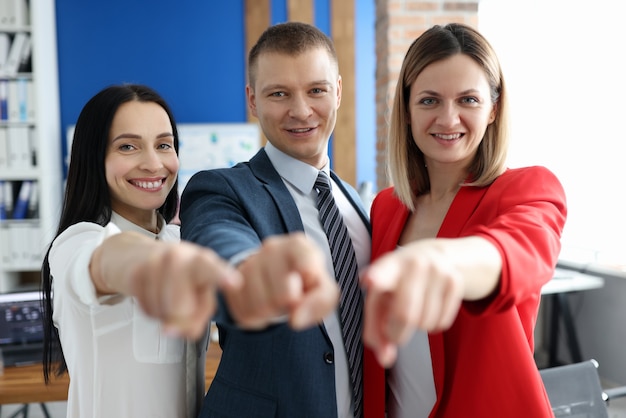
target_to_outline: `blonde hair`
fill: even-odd
[[[495,51],[484,37],[474,29],[465,25],[453,23],[443,26],[434,26],[422,34],[413,42],[404,58],[397,84],[391,112],[388,141],[388,166],[389,174],[397,196],[409,209],[414,210],[414,198],[430,190],[430,179],[426,168],[423,154],[416,145],[411,132],[408,108],[408,103],[411,86],[418,76],[428,65],[457,54],[465,54],[477,62],[484,71],[490,87],[491,100],[495,108],[495,119],[487,128],[474,160],[469,168],[469,181],[462,186],[488,186],[501,174],[505,167],[509,140],[509,111],[503,74]]]

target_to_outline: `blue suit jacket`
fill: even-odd
[[[216,375],[207,393],[200,417],[265,417],[288,418],[299,417],[330,418],[337,417],[333,347],[323,324],[301,332],[294,332],[285,324],[275,325],[260,331],[243,331],[234,325],[226,306],[221,299],[215,319],[218,325],[223,353]],[[182,238],[211,248],[226,259],[247,250],[252,250],[260,246],[262,240],[269,236],[304,230],[296,204],[264,151],[260,150],[249,162],[239,164],[232,168],[203,171],[196,174],[189,181],[182,196],[180,213]],[[356,191],[331,172],[333,178],[354,206],[369,230],[369,221]]]

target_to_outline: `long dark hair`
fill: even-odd
[[[161,106],[167,113],[171,123],[174,136],[174,147],[178,155],[179,139],[173,114],[164,99],[155,91],[147,86],[135,84],[124,84],[106,87],[90,99],[82,109],[75,126],[61,216],[55,238],[72,225],[81,222],[92,222],[103,226],[110,222],[112,211],[110,193],[105,174],[105,158],[112,121],[120,105],[130,101],[153,102]],[[61,347],[58,330],[53,323],[52,278],[48,259],[52,242],[48,248],[42,266],[42,303],[44,334],[43,370],[46,384],[52,371],[59,377],[68,370]],[[175,216],[179,201],[177,180],[162,206],[156,210],[169,222]]]

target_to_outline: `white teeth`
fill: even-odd
[[[146,182],[142,181],[132,181],[134,182],[132,183],[141,188],[148,189],[154,189],[160,187],[162,183],[161,181]]]
[[[294,129],[290,130],[293,132],[300,133],[306,132],[310,130],[310,128],[304,128],[300,129]]]
[[[461,134],[457,134],[459,133],[455,134],[447,134],[449,135],[441,134],[436,134],[437,137],[444,140],[452,140],[460,138]]]

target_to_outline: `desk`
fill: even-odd
[[[49,385],[45,385],[43,377],[42,366],[41,364],[16,367],[5,367],[4,373],[0,378],[0,404],[41,403],[67,400],[67,392],[69,383],[69,379],[67,375],[57,378],[52,377]]]
[[[66,401],[69,382],[69,378],[66,374],[59,378],[52,377],[48,386],[44,382],[43,373],[41,364],[32,365],[16,367],[5,367],[4,373],[0,378],[0,407],[4,404],[23,404],[25,405],[12,415],[11,418],[19,416],[28,417],[29,404],[39,403],[42,409],[43,415],[48,418],[50,417],[45,402]]]
[[[56,379],[53,376],[49,385],[45,385],[43,375],[41,364],[16,367],[5,367],[4,374],[0,376],[0,406],[3,404],[20,404],[41,403],[59,401],[66,401],[69,382],[69,378],[66,373],[63,377]],[[221,356],[221,349],[217,343],[212,342],[209,346],[207,354],[205,370],[205,383],[207,389],[214,378]]]
[[[582,362],[582,357],[580,347],[572,316],[568,298],[569,293],[600,288],[604,286],[604,279],[600,277],[581,273],[570,270],[557,268],[552,280],[543,286],[541,293],[544,297],[550,298],[552,303],[550,317],[548,344],[548,367],[551,367],[560,365],[557,354],[558,346],[559,319],[562,319],[568,346],[573,362]]]

